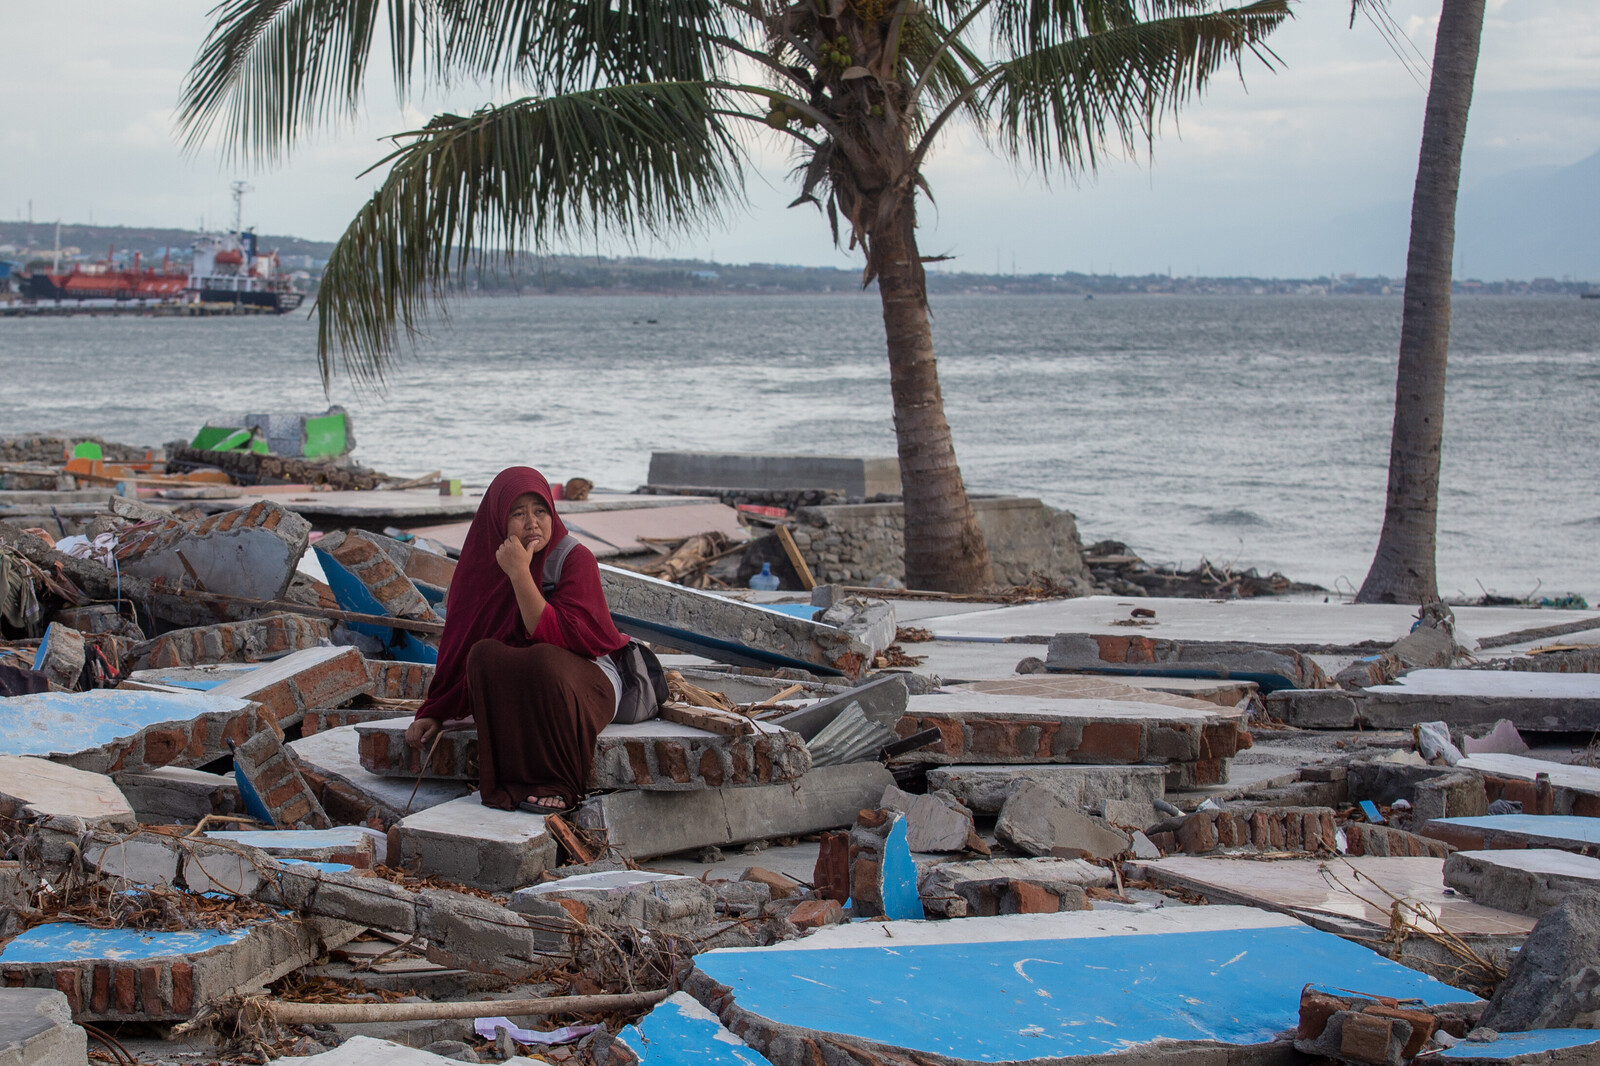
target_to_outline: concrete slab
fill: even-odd
[[[927,775],[929,789],[946,789],[973,811],[984,814],[998,814],[1010,792],[1023,780],[1038,781],[1081,808],[1103,809],[1108,802],[1149,807],[1164,794],[1166,771],[1162,766],[1042,765],[1019,766],[955,764],[928,768]]]
[[[721,503],[700,502],[665,508],[659,507],[569,513],[558,504],[568,530],[598,544],[597,558],[650,552],[651,546],[641,541],[641,537],[660,539],[685,538],[707,532],[723,533],[731,543],[743,543],[749,539],[749,529],[741,524],[736,509]]]
[[[262,727],[255,705],[239,699],[179,690],[137,690],[123,688],[94,690],[78,693],[46,692],[7,698],[0,720],[0,753],[47,756],[82,770],[101,774],[166,765],[199,766],[228,754],[227,739],[242,742]]]
[[[1259,688],[1253,682],[1194,678],[1156,678],[1133,675],[1115,677],[1066,674],[1048,674],[979,681],[946,686],[960,690],[992,694],[1060,699],[1110,699],[1200,710],[1220,707],[1232,711]]]
[[[258,668],[258,663],[221,662],[171,666],[134,670],[128,679],[145,684],[209,692]],[[245,623],[230,623],[230,625],[241,625]]]
[[[1145,1054],[1176,1062],[1205,1052],[1238,1064],[1266,1061],[1250,1056],[1296,1025],[1300,990],[1309,981],[1328,980],[1384,995],[1439,1004],[1468,1001],[1467,994],[1286,917],[1241,907],[1192,907],[1110,912],[1083,911],[932,922],[863,923],[822,929],[805,938],[764,948],[719,950],[699,955],[684,987],[700,1001],[722,1007],[720,1020],[779,1066],[827,1060],[986,1062]]]
[[[924,908],[930,915],[957,918],[1089,909],[1084,889],[1111,885],[1112,875],[1104,869],[1081,859],[1041,858],[1008,858],[945,863],[919,868],[918,889]]]
[[[187,1019],[208,1002],[259,987],[315,960],[321,947],[314,923],[276,919],[238,922],[225,929],[191,929],[175,931],[88,928],[78,923],[54,923],[33,927],[10,941],[0,952],[0,969],[8,985],[36,988],[52,988],[64,993],[78,1021]]]
[[[1461,851],[1453,854],[1445,861],[1444,880],[1446,884],[1483,905],[1536,918],[1557,905],[1570,893],[1600,889],[1600,859],[1554,849],[1517,849],[1485,851]]]
[[[210,831],[204,834],[207,839],[232,842],[254,848],[276,857],[298,859],[303,861],[341,863],[356,869],[369,869],[382,860],[387,848],[387,840],[376,832],[357,826],[341,826],[327,829],[291,831],[275,830]]]
[[[24,988],[0,988],[0,1066],[83,1066],[87,1061],[87,1033],[75,1023],[65,994],[52,989]]]
[[[370,690],[372,685],[364,659],[356,649],[349,647],[316,647],[297,650],[282,658],[260,665],[209,690],[212,697],[248,700],[261,704],[273,713],[280,726],[286,727],[299,721],[308,709],[316,707],[336,707]]]
[[[1600,1034],[1593,1029],[1548,1029],[1525,1032],[1499,1033],[1492,1042],[1462,1042],[1440,1053],[1439,1058],[1455,1066],[1509,1066],[1514,1063],[1529,1066],[1586,1066],[1600,1059]]]
[[[918,624],[942,639],[1003,640],[1029,636],[1044,644],[1056,633],[1071,632],[1128,635],[1132,633],[1165,639],[1227,641],[1294,646],[1303,650],[1352,651],[1385,649],[1409,633],[1417,614],[1414,607],[1255,599],[1222,601],[1137,597],[1093,596],[922,618]],[[1528,630],[1559,629],[1581,621],[1600,629],[1600,612],[1543,612],[1520,608],[1457,608],[1455,612],[1458,641],[1472,650],[1478,642]],[[1130,613],[1137,607],[1156,611],[1155,618],[1134,620]]]
[[[819,674],[858,677],[871,665],[871,648],[846,631],[752,604],[738,603],[723,597],[601,564],[602,584],[617,627],[629,635],[740,666],[797,668]]]
[[[1326,864],[1318,861],[1255,862],[1244,859],[1178,857],[1130,864],[1142,875],[1162,885],[1177,885],[1201,893],[1214,902],[1241,903],[1312,919],[1320,915],[1352,921],[1372,932],[1387,930],[1390,924],[1390,894],[1427,908],[1435,919],[1412,914],[1415,923],[1436,933],[1446,929],[1459,936],[1522,937],[1532,929],[1532,920],[1486,907],[1444,892],[1443,858],[1350,857]]]
[[[507,891],[531,884],[542,872],[556,865],[557,842],[546,830],[543,816],[517,811],[504,811],[484,806],[476,792],[405,817],[396,827],[401,866],[492,891]]]
[[[357,1034],[346,1040],[337,1047],[309,1056],[292,1056],[280,1058],[272,1061],[297,1066],[450,1066],[459,1061],[393,1041]]]
[[[874,806],[894,778],[880,763],[872,762],[816,768],[794,783],[745,788],[713,789],[694,792],[621,792],[589,798],[574,817],[581,828],[607,832],[610,844],[635,860],[700,849],[803,834],[851,825],[860,810]]]
[[[761,849],[758,855],[747,855],[736,849],[712,862],[701,862],[698,854],[690,853],[650,858],[647,869],[682,874],[698,878],[705,877],[712,881],[736,881],[754,864],[804,883],[811,883],[818,862],[820,843],[803,841],[790,845],[773,845]]]
[[[1363,723],[1376,728],[1404,728],[1417,721],[1442,720],[1456,730],[1489,727],[1500,719],[1508,719],[1521,731],[1588,732],[1600,727],[1600,674],[1572,674],[1520,671],[1426,669],[1410,671],[1392,684],[1368,688],[1360,705]]]
[[[637,1023],[622,1030],[616,1039],[637,1056],[642,1066],[770,1066],[767,1060],[721,1024],[715,1015],[685,992],[675,992]],[[385,1063],[374,1063],[370,1066],[389,1066]]]
[[[311,526],[302,516],[269,501],[243,502],[230,510],[192,521],[174,519],[121,537],[115,552],[119,571],[172,585],[200,586],[212,592],[266,600],[281,599],[308,544]]]
[[[1176,779],[1169,782],[1174,788],[1226,782],[1227,760],[1250,743],[1250,735],[1242,730],[1243,713],[1206,704],[1204,709],[1180,708],[1121,700],[1040,698],[959,691],[912,697],[896,731],[902,738],[932,727],[941,730],[940,742],[906,756],[910,760],[928,763],[1028,763],[1167,764]]]
[[[812,767],[811,757],[798,733],[766,723],[753,723],[754,733],[732,737],[657,719],[641,723],[607,725],[599,735],[588,787],[592,790],[634,789],[674,791],[771,784],[797,780]],[[477,734],[475,729],[445,731],[425,769],[421,763],[422,754],[407,745],[404,734],[410,719],[391,719],[356,725],[362,767],[374,775],[415,780],[420,772],[426,779],[467,781],[477,779]]]
[[[1458,769],[1473,770],[1485,776],[1487,784],[1494,786],[1494,781],[1534,782],[1539,774],[1548,774],[1552,785],[1555,814],[1600,815],[1600,768],[1563,764],[1535,758],[1494,753],[1468,756],[1457,764]],[[1508,797],[1523,800],[1526,808],[1531,806],[1532,790],[1524,790],[1528,795]],[[1491,786],[1491,799],[1496,797]]]
[[[35,757],[0,755],[0,817],[23,820],[61,815],[82,819],[90,828],[131,829],[136,823],[133,808],[117,786],[109,777],[64,766]]]
[[[412,781],[372,774],[361,766],[359,738],[353,725],[318,732],[288,744],[301,763],[301,772],[313,786],[330,818],[342,824],[359,824],[384,831],[409,813],[422,811],[468,794],[472,790],[463,782],[434,780]]]
[[[190,768],[164,766],[141,771],[122,771],[113,778],[132,807],[139,821],[146,824],[195,823],[208,815],[241,815],[243,808],[235,779],[230,775],[214,774]]]
[[[1600,819],[1567,815],[1508,814],[1432,819],[1420,828],[1419,833],[1443,841],[1463,850],[1527,848],[1552,848],[1588,855],[1600,855]]]

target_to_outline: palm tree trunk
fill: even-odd
[[[1436,532],[1456,210],[1462,152],[1479,51],[1486,0],[1443,0],[1414,192],[1385,515],[1376,555],[1356,599],[1363,603],[1421,603],[1437,599]]]
[[[931,336],[925,276],[916,242],[914,207],[907,192],[890,219],[871,235],[870,245],[878,270],[878,280],[887,340],[891,389],[904,504],[905,548],[905,578],[909,587],[964,593],[983,591],[993,583],[990,555],[964,487],[944,409]]]

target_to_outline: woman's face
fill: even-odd
[[[521,495],[513,502],[507,522],[507,536],[519,540],[530,552],[539,552],[549,543],[552,529],[552,516],[545,502],[538,494],[529,492]]]

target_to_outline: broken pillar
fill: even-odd
[[[405,817],[395,828],[401,867],[492,891],[509,891],[535,883],[540,873],[556,865],[557,843],[545,828],[544,817],[520,811],[506,811],[484,806],[476,792]]]
[[[518,913],[541,916],[569,915],[574,921],[601,927],[630,926],[685,936],[715,918],[715,895],[711,887],[694,877],[638,870],[616,870],[580,874],[520,889],[514,893],[508,907]]]
[[[766,723],[752,723],[750,734],[728,736],[660,719],[640,723],[607,725],[599,734],[589,784],[590,790],[639,789],[654,791],[687,791],[772,784],[798,780],[812,767],[809,752],[798,734]],[[425,769],[421,763],[424,753],[410,747],[405,738],[407,718],[357,724],[362,768],[381,776],[454,780],[477,779],[477,735],[475,729],[444,730]]]
[[[814,769],[794,783],[685,792],[617,792],[588,798],[573,819],[581,829],[605,833],[611,846],[636,860],[700,849],[810,833],[853,824],[860,809],[873,807],[895,779],[881,763],[869,762]]]
[[[187,522],[172,518],[152,528],[124,533],[115,553],[120,571],[175,587],[200,588],[208,592],[266,600],[281,599],[309,542],[310,523],[294,512],[263,500],[250,505]]]
[[[1081,633],[1058,633],[1051,639],[1045,660],[1046,669],[1054,672],[1241,679],[1256,683],[1264,693],[1284,689],[1313,689],[1330,687],[1330,679],[1309,656],[1291,647],[1230,642],[1175,640],[1145,637]]]
[[[794,668],[820,674],[857,678],[870,667],[873,650],[850,632],[756,605],[743,603],[607,565],[601,565],[602,584],[617,627],[631,636],[738,666]]]
[[[1112,875],[1107,870],[1080,859],[1046,858],[1007,858],[936,864],[921,871],[918,887],[924,909],[929,915],[954,918],[1083,910],[1089,907],[1085,891],[1088,887],[1104,887],[1112,884]]]

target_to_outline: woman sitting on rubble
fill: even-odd
[[[408,743],[426,754],[442,726],[470,718],[476,726],[481,803],[495,808],[558,814],[576,805],[586,792],[599,731],[615,717],[621,685],[611,655],[628,643],[613,625],[601,586],[598,565],[589,548],[571,542],[553,589],[540,589],[547,557],[567,536],[545,477],[530,467],[511,467],[496,475],[473,519],[450,588],[437,666],[425,701],[407,732]]]

